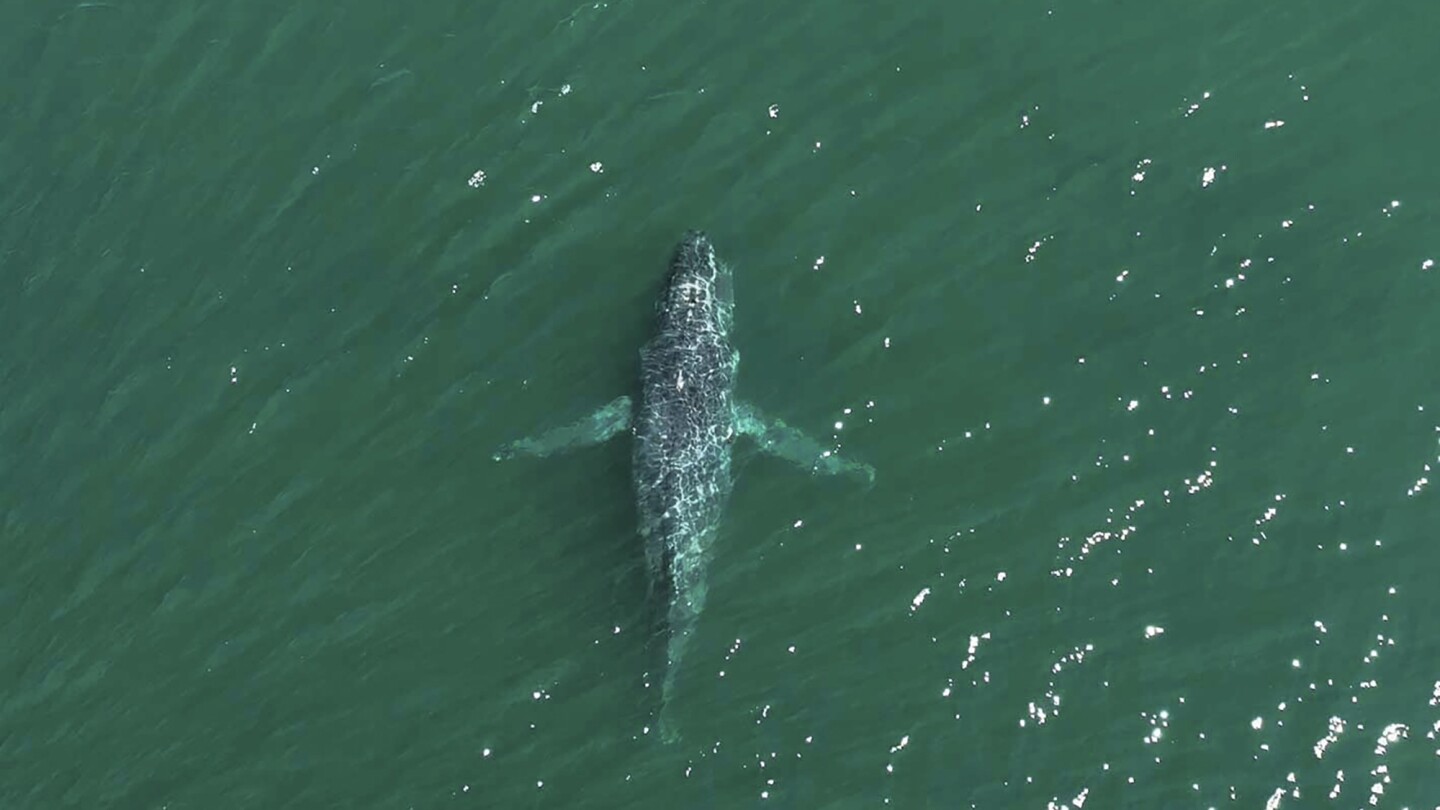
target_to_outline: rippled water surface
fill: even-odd
[[[1440,807],[1440,497],[1431,481],[1440,462],[1440,160],[1437,153],[1440,8],[1420,3],[1095,2],[535,3],[0,2],[0,806],[7,808],[1172,808]],[[623,440],[557,458],[493,463],[492,450],[632,391],[668,252],[688,227],[705,227],[735,272],[739,394],[878,470],[873,489],[811,475],[742,447],[698,635],[678,676],[679,743],[656,740],[650,612]]]

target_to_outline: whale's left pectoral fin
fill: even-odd
[[[547,456],[560,451],[601,443],[629,429],[632,422],[632,404],[629,396],[621,396],[589,415],[571,424],[552,429],[537,436],[524,438],[504,445],[492,456],[498,461],[522,455],[533,456]]]
[[[768,417],[751,403],[737,403],[734,408],[738,432],[753,439],[761,450],[791,462],[816,474],[845,475],[860,479],[868,486],[874,483],[875,471],[872,466],[840,456],[833,447],[827,446],[810,436],[778,419]]]

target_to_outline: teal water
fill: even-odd
[[[66,3],[0,2],[0,808],[172,808],[1159,808],[1440,808],[1440,496],[1430,479],[1440,458],[1440,309],[1437,6],[1362,2],[662,3]],[[877,467],[874,489],[803,475],[779,460],[743,455],[698,637],[679,676],[680,743],[655,740],[643,570],[623,441],[548,460],[492,463],[493,449],[629,392],[668,252],[686,227],[705,227],[736,271],[740,394]]]

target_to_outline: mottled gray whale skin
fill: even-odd
[[[668,743],[679,736],[669,716],[676,674],[706,600],[707,571],[726,503],[732,490],[732,450],[738,435],[748,435],[764,450],[823,474],[853,474],[873,483],[873,467],[839,457],[836,447],[829,447],[735,399],[734,393],[739,357],[731,341],[734,307],[731,269],[718,260],[713,245],[703,232],[687,232],[673,255],[664,287],[656,303],[654,336],[640,351],[640,396],[637,408],[623,395],[579,422],[504,446],[495,456],[497,460],[519,455],[547,455],[563,449],[602,441],[630,429],[633,435],[633,475],[639,528],[652,589],[666,604],[666,665],[661,691],[660,734]]]
[[[662,707],[667,707],[679,661],[694,631],[706,597],[706,572],[723,511],[732,488],[731,451],[738,431],[732,393],[739,359],[730,339],[734,308],[730,269],[718,261],[712,244],[702,232],[688,232],[675,252],[664,289],[657,302],[654,336],[641,350],[641,396],[635,419],[633,471],[639,527],[651,580],[669,601],[667,663],[662,690]],[[662,709],[661,734],[674,732]]]

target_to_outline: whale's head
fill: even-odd
[[[717,258],[713,245],[706,234],[696,229],[685,234],[675,252],[665,290],[659,301],[662,316],[666,313],[713,319],[724,329],[728,329],[733,308],[732,271]]]

